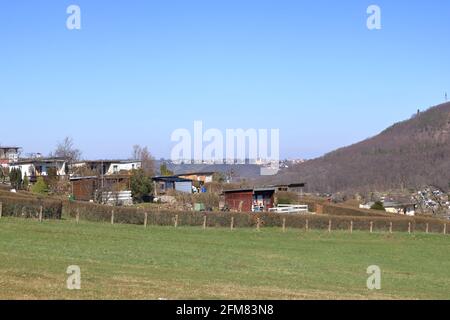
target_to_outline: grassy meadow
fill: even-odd
[[[40,223],[34,220],[2,217],[0,221],[0,299],[251,299],[450,299],[450,236],[439,234],[376,233],[335,231],[330,234],[324,231],[309,231],[289,229],[284,233],[278,228],[262,228],[260,233],[253,229],[236,229],[232,231],[226,228],[174,227],[124,225],[81,221],[77,225],[74,220],[46,221]],[[366,285],[368,265],[378,265],[382,271],[381,290],[368,290]],[[67,290],[66,285],[68,265],[78,265],[81,269],[81,290]]]

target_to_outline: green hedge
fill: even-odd
[[[42,206],[42,219],[61,219],[62,211],[62,201],[57,201],[44,199],[21,197],[10,196],[6,197],[7,196],[0,195],[0,201],[2,204],[2,216],[8,216],[28,218],[39,218],[40,209]]]
[[[144,212],[147,212],[147,225],[174,225],[175,216],[178,216],[178,226],[202,226],[205,214],[207,218],[207,227],[230,227],[231,217],[234,217],[234,227],[239,228],[255,227],[259,217],[261,227],[281,227],[283,223],[283,218],[286,219],[286,228],[294,228],[305,229],[307,220],[309,229],[320,229],[327,230],[330,219],[332,230],[349,230],[351,221],[353,224],[353,230],[369,231],[371,221],[373,225],[373,231],[388,231],[392,221],[393,231],[407,232],[409,223],[411,224],[411,231],[425,231],[427,222],[429,232],[442,233],[444,224],[447,223],[447,232],[450,233],[450,223],[439,219],[419,217],[383,217],[349,216],[318,214],[312,215],[297,215],[266,213],[240,213],[218,212],[170,211],[165,210],[155,211],[123,207],[113,207],[89,203],[73,202],[66,202],[64,212],[74,219],[78,213],[80,218],[85,220],[110,222],[113,209],[115,223],[144,225]]]
[[[339,204],[331,203],[325,200],[321,199],[314,199],[304,198],[298,201],[301,203],[308,205],[308,209],[312,212],[317,212],[318,206],[322,206],[322,213],[325,214],[343,216],[356,216],[379,217],[391,217],[394,215],[384,211],[373,210],[358,208],[343,204]]]
[[[330,219],[333,230],[349,230],[350,222],[353,221],[353,230],[360,230],[369,231],[371,221],[373,225],[373,231],[388,231],[391,221],[393,225],[393,231],[399,231],[406,232],[410,223],[412,232],[424,232],[428,226],[428,232],[442,233],[444,224],[447,224],[447,232],[450,233],[450,222],[443,220],[425,217],[385,216],[352,216],[340,214],[331,214],[297,215],[266,213],[240,213],[218,212],[207,212],[154,210],[146,210],[148,217],[146,222],[150,225],[173,225],[175,216],[178,216],[178,226],[202,226],[206,214],[208,227],[230,227],[231,217],[234,217],[234,227],[239,228],[255,227],[259,217],[261,227],[281,227],[285,218],[287,228],[294,228],[305,229],[307,221],[309,229],[327,229]],[[132,224],[140,225],[144,224],[144,210],[131,207],[114,207],[84,202],[59,201],[46,198],[2,193],[0,197],[2,204],[2,215],[29,218],[38,218],[41,206],[43,207],[43,219],[61,219],[62,214],[75,218],[78,213],[81,220],[110,222],[113,210],[115,223]]]

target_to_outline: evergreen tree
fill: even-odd
[[[32,186],[31,191],[34,193],[44,194],[48,194],[48,186],[43,177],[38,177],[37,182]]]
[[[29,184],[29,180],[27,175],[25,174],[23,181],[22,186],[24,190],[28,190]]]
[[[10,170],[9,177],[12,188],[19,189],[22,187],[22,174],[20,169],[18,169],[14,168]]]
[[[133,200],[140,202],[144,201],[144,197],[150,195],[153,191],[153,185],[152,181],[145,173],[144,169],[139,169],[133,171],[131,178],[131,182],[130,182]]]
[[[385,210],[385,209],[382,202],[380,201],[376,201],[371,207],[371,209],[378,210]]]

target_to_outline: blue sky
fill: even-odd
[[[129,157],[132,144],[147,145],[156,157],[168,157],[174,144],[170,141],[170,133],[179,127],[192,130],[194,120],[202,120],[205,128],[280,128],[281,157],[310,158],[374,135],[395,122],[408,118],[417,110],[444,102],[444,92],[450,92],[450,1],[362,1],[215,0],[115,1],[3,1],[0,6],[0,108],[2,119],[0,126],[0,143],[19,145],[27,152],[49,153],[60,139],[71,135],[86,158]],[[373,3],[382,9],[382,30],[366,29],[367,7]],[[68,30],[66,8],[73,3],[81,7],[81,30]]]

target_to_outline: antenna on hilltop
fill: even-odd
[[[447,92],[445,92],[445,102],[449,101],[448,100]]]

